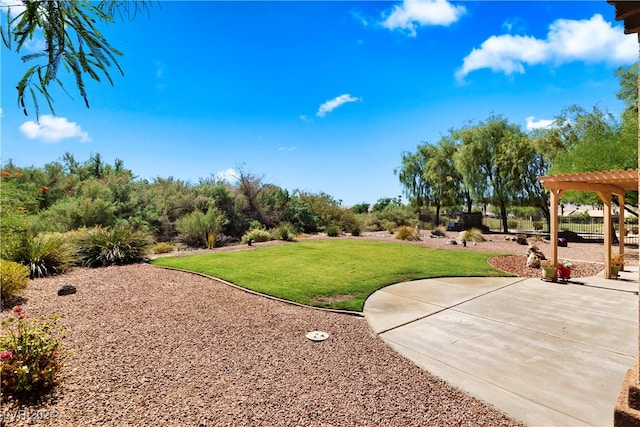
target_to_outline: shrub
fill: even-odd
[[[389,205],[379,212],[376,212],[375,216],[379,218],[383,228],[391,232],[397,228],[403,226],[410,226],[417,223],[418,219],[416,214],[408,208],[401,206],[393,205]]]
[[[43,233],[35,235],[28,233],[21,233],[6,249],[6,256],[11,260],[19,263],[28,266],[31,278],[43,277],[55,274],[60,274],[67,270],[75,261],[74,250],[67,235],[59,233]]]
[[[174,247],[171,243],[167,242],[160,242],[156,244],[155,244],[152,249],[153,253],[157,254],[161,254],[173,252],[174,251]]]
[[[0,353],[1,389],[2,396],[5,400],[11,396],[18,398],[25,397],[32,397],[54,385],[61,365],[59,348],[62,346],[63,328],[59,323],[60,315],[29,320],[22,306],[15,306],[11,316],[1,322],[2,330],[0,337]]]
[[[514,220],[508,220],[507,223],[507,227],[510,229],[517,229],[518,227],[518,221]]]
[[[248,231],[243,235],[242,239],[242,243],[248,243],[251,238],[251,242],[264,242],[272,240],[272,236],[268,231],[261,228],[255,228]]]
[[[220,231],[222,227],[226,222],[225,216],[216,208],[211,208],[205,213],[199,211],[195,211],[183,216],[176,221],[175,225],[181,239],[187,244],[196,247],[201,246],[205,246],[210,249],[215,246],[215,237]]]
[[[481,230],[476,228],[471,228],[470,230],[466,230],[461,232],[459,236],[460,239],[463,240],[475,242],[481,242],[486,240]]]
[[[341,228],[343,230],[354,235],[358,235],[360,231],[362,219],[356,215],[352,210],[343,210],[340,220],[338,224]]]
[[[523,245],[527,245],[528,243],[528,239],[526,234],[517,234],[515,237],[515,241],[519,244]]]
[[[13,297],[20,291],[26,288],[29,281],[30,271],[28,267],[12,261],[4,260],[0,260],[0,299],[8,299]]]
[[[330,225],[326,228],[326,232],[329,237],[336,237],[340,236],[341,232],[341,228],[336,225]]]
[[[543,222],[538,221],[534,221],[532,224],[533,229],[537,231],[539,231],[543,230],[544,227]]]
[[[280,240],[287,241],[293,240],[295,236],[294,227],[290,224],[286,223],[282,223],[274,230],[273,234],[275,238]]]
[[[411,241],[417,241],[421,240],[418,232],[415,228],[407,226],[401,226],[397,231],[395,235],[396,240],[397,239]]]
[[[356,237],[361,235],[361,225],[359,224],[357,224],[353,226],[350,231],[351,235]]]
[[[114,265],[123,265],[142,261],[145,254],[151,245],[152,241],[150,235],[143,231],[134,229],[132,226],[126,223],[122,223],[110,228],[105,228],[99,227],[87,230],[80,234],[76,240],[76,244],[79,262],[84,266],[94,267]]]

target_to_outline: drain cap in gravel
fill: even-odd
[[[329,333],[321,331],[312,331],[305,334],[306,338],[312,341],[316,341],[317,342],[326,340],[329,336]]]

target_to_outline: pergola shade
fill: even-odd
[[[558,236],[558,207],[559,201],[565,191],[571,190],[596,192],[604,204],[604,230],[605,269],[604,274],[606,278],[610,278],[612,232],[611,208],[612,194],[618,195],[620,206],[624,206],[624,196],[626,190],[638,191],[638,182],[639,170],[628,169],[630,170],[621,170],[557,174],[538,178],[543,187],[550,190],[551,196],[550,205],[551,221],[550,228],[551,250],[551,259],[555,266],[558,262],[557,250]],[[619,247],[620,256],[624,254],[624,209],[620,209],[620,221],[619,225],[621,236]]]
[[[594,172],[588,172],[557,174],[549,176],[539,177],[537,178],[545,188],[559,190],[600,191],[607,191],[616,194],[624,194],[625,190],[637,191],[638,187],[638,170],[628,169],[630,170],[621,170]]]

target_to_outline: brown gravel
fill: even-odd
[[[363,318],[295,306],[248,293],[200,276],[140,264],[128,266],[93,269],[75,269],[66,275],[32,281],[25,295],[25,306],[30,315],[65,312],[67,358],[59,386],[40,403],[21,407],[11,403],[2,404],[3,425],[105,425],[316,426],[519,425],[507,416],[454,388],[398,355],[374,335]],[[425,246],[519,254],[527,248],[502,239],[461,248],[446,243],[446,239],[424,239],[420,244]],[[326,342],[314,343],[303,337],[310,330],[323,330],[332,334]],[[561,256],[590,261],[601,252],[602,245],[590,245],[591,258],[576,251]],[[55,292],[61,284],[74,284],[79,290],[73,295],[58,297]],[[385,235],[377,234],[364,237],[393,241]]]

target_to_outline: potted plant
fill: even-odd
[[[544,281],[557,281],[557,270],[556,266],[551,263],[551,261],[543,261],[542,263],[541,261],[542,279]]]
[[[568,261],[565,260],[560,263],[557,268],[557,271],[559,279],[566,281],[570,279],[571,275],[571,270],[572,264]]]
[[[610,272],[611,276],[616,277],[618,277],[620,271],[624,269],[625,262],[624,261],[624,256],[619,254],[611,256],[610,268]]]

